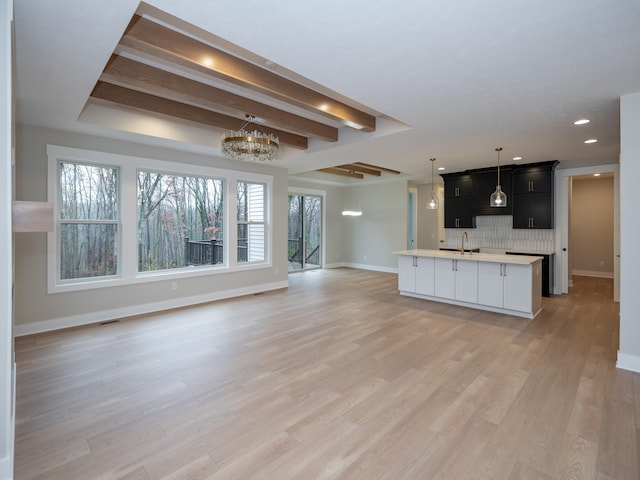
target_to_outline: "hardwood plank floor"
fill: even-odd
[[[290,288],[110,323],[16,338],[16,355],[18,363],[15,479],[271,479],[637,479],[639,466],[640,374],[615,369],[618,340],[618,307],[612,300],[612,280],[576,277],[570,295],[543,298],[543,313],[531,320],[399,296],[396,275],[343,268],[290,274]]]

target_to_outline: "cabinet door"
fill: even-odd
[[[504,308],[530,313],[532,308],[532,269],[531,265],[526,265],[506,264],[504,274]]]
[[[530,228],[531,208],[531,198],[529,193],[522,194],[513,194],[513,229],[525,229]]]
[[[416,257],[415,280],[415,292],[420,294],[432,296],[434,295],[435,278],[434,267],[434,258],[422,257]]]
[[[416,289],[415,270],[414,262],[416,257],[407,255],[400,255],[398,261],[398,288],[400,291],[415,292]]]
[[[474,228],[473,223],[473,203],[470,197],[465,197],[463,198],[449,198],[444,200],[445,206],[445,228]]]
[[[503,274],[504,264],[500,263],[480,262],[478,268],[478,303],[485,305],[502,308],[504,299],[504,287]]]
[[[455,260],[456,264],[455,270],[455,296],[456,300],[473,303],[478,303],[478,262],[469,260]]]
[[[455,285],[456,273],[454,269],[455,267],[455,260],[440,258],[435,258],[435,288],[434,286],[435,296],[450,299],[455,299]]]
[[[535,170],[531,171],[529,175],[531,184],[531,192],[551,192],[553,187],[553,172],[549,169],[542,170]]]
[[[554,225],[554,217],[552,193],[547,192],[539,193],[536,192],[531,194],[531,215],[532,219],[531,224],[531,228],[544,229],[551,229]]]

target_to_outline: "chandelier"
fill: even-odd
[[[223,133],[222,144],[222,152],[226,157],[237,160],[250,161],[270,161],[278,158],[279,141],[277,137],[271,134],[266,134],[260,131],[254,122],[255,116],[250,114],[246,114],[246,120],[237,131],[231,131]]]

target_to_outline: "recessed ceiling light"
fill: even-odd
[[[584,143],[588,144],[595,143],[599,140],[595,139],[587,139],[589,140],[585,140]]]
[[[438,167],[438,170],[441,171],[445,170],[445,167]]]
[[[594,173],[593,176],[596,177],[600,176],[600,173]]]
[[[523,157],[519,156],[515,156],[517,157],[513,157],[514,162],[515,161],[522,160]]]
[[[575,125],[583,125],[588,123],[591,121],[588,119],[579,119],[574,122]]]

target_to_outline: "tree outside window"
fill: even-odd
[[[139,171],[137,176],[138,240],[138,271],[143,272],[182,268],[189,266],[220,264],[224,263],[223,232],[223,182],[218,179],[177,175],[146,171]]]
[[[117,245],[120,221],[119,214],[119,191],[118,168],[61,161],[58,165],[58,217],[60,241],[59,279],[64,280],[98,277],[116,276],[118,267]]]

